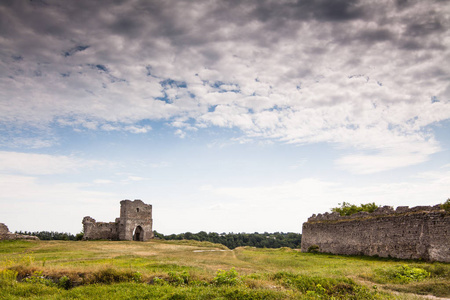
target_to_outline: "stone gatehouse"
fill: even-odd
[[[94,240],[98,239],[117,240],[124,240],[147,241],[154,237],[152,226],[153,222],[152,217],[152,205],[146,204],[140,200],[123,200],[119,202],[121,206],[120,213],[120,217],[116,218],[115,222],[98,222],[89,216],[84,217],[82,222],[84,231],[84,240]]]

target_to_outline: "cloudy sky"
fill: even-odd
[[[126,0],[122,1],[10,1],[0,1],[0,220],[12,230],[45,230],[81,232],[81,219],[88,214],[99,221],[112,221],[119,216],[119,200],[140,199],[153,205],[154,229],[165,234],[190,231],[243,232],[300,232],[302,223],[313,213],[325,212],[345,201],[358,204],[372,202],[382,205],[434,205],[450,198],[450,2],[441,0],[373,0],[157,1]]]

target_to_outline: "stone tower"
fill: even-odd
[[[146,204],[140,200],[123,200],[119,203],[121,204],[120,217],[116,218],[115,222],[98,222],[94,219],[88,216],[85,217],[82,222],[84,231],[84,240],[96,240],[100,239],[115,240],[124,240],[147,241],[153,238],[154,236],[152,229],[153,220],[152,219],[152,205]]]
[[[119,222],[119,240],[127,240],[146,241],[153,238],[152,223],[153,223],[152,216],[152,205],[145,204],[140,200],[136,200],[132,201],[128,200],[124,200],[120,201],[121,207]]]

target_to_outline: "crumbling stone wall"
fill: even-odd
[[[115,240],[131,240],[146,241],[154,237],[152,227],[153,223],[152,216],[152,205],[146,204],[140,200],[123,200],[119,203],[121,204],[120,217],[116,218],[115,222],[98,222],[94,219],[88,216],[83,219],[82,224],[83,222],[84,235],[83,239],[88,240],[100,239]]]
[[[0,224],[0,236],[1,236],[5,235],[9,233],[9,229],[8,228],[5,224],[1,223]]]
[[[39,238],[35,236],[25,235],[15,233],[11,233],[6,225],[2,223],[0,223],[0,240],[15,240],[19,239],[34,240],[39,240]]]
[[[96,220],[88,216],[83,218],[84,239],[91,239],[96,240],[100,239],[115,240],[119,240],[118,233],[118,223],[114,222],[108,222],[110,223],[102,222],[96,222]]]
[[[381,207],[372,213],[362,212],[349,216],[341,216],[337,213],[329,213],[314,215],[303,224],[302,239],[302,251],[306,252],[310,246],[317,245],[320,252],[349,255],[362,255],[399,258],[404,259],[422,259],[432,261],[450,262],[450,213],[443,210],[438,205],[433,207],[427,206],[421,206],[412,208],[406,207],[399,207],[394,211],[392,207]]]

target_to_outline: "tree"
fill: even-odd
[[[261,234],[257,232],[253,233],[221,233],[221,234],[213,232],[206,233],[204,230],[197,233],[186,232],[177,235],[173,234],[167,236],[160,233],[154,232],[156,237],[166,240],[176,240],[183,239],[214,242],[222,244],[231,249],[242,246],[246,246],[274,248],[284,247],[299,248],[301,247],[301,234],[293,233],[281,233],[283,232],[270,233],[266,232]]]

